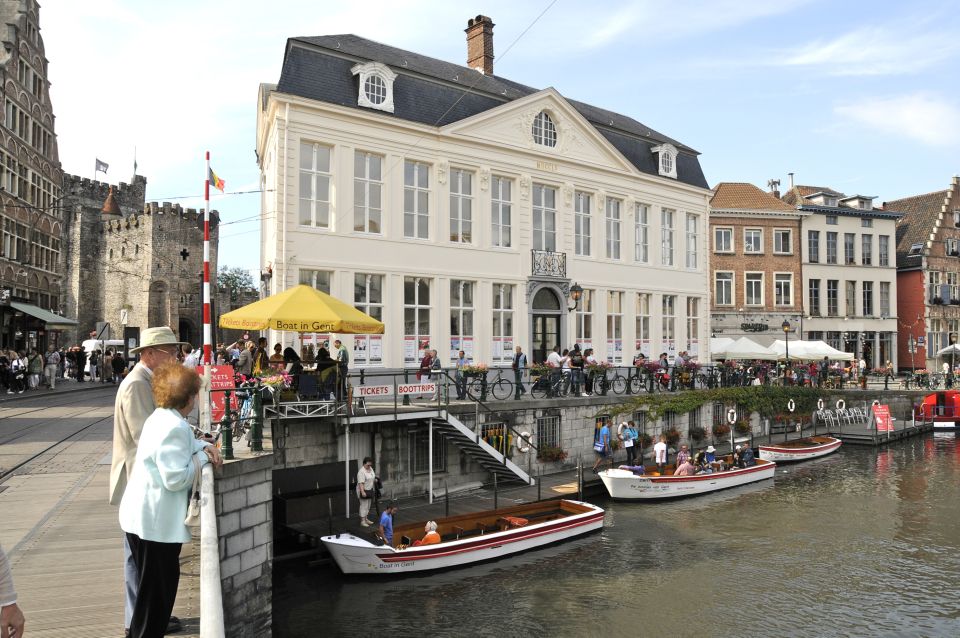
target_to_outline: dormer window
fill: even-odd
[[[923,247],[923,243],[915,243],[910,246],[908,256],[917,256],[921,254]]]
[[[677,149],[671,144],[664,144],[652,147],[651,151],[659,154],[658,168],[659,175],[673,178],[677,178],[677,170],[676,163]]]
[[[394,113],[393,84],[397,76],[387,66],[377,62],[369,63],[356,65],[351,69],[352,75],[359,75],[359,83],[358,106]]]
[[[541,111],[535,116],[532,126],[532,134],[534,142],[540,145],[554,148],[557,143],[557,131],[554,123],[552,119],[546,111]]]

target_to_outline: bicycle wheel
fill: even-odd
[[[474,399],[480,399],[482,392],[482,383],[481,379],[478,375],[477,377],[472,377],[470,381],[466,387],[468,397],[472,397]]]
[[[491,385],[491,391],[494,397],[499,400],[503,400],[511,397],[514,392],[514,385],[511,381],[501,378]]]
[[[592,390],[595,395],[599,395],[602,394],[603,389],[605,381],[605,377],[601,375],[596,375],[593,381],[593,386]]]
[[[632,394],[638,394],[645,391],[646,387],[643,376],[638,375],[631,377],[630,382],[630,390]]]
[[[614,393],[619,395],[624,393],[626,389],[626,380],[623,376],[617,373],[612,380],[611,386]]]
[[[542,377],[533,383],[530,389],[531,397],[537,399],[546,397],[548,394],[549,386],[549,382],[546,378]]]

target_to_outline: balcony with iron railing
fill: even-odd
[[[566,254],[562,252],[550,251],[533,249],[531,252],[531,276],[544,276],[562,279],[567,279],[566,268]]]

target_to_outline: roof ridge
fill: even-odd
[[[889,200],[884,202],[884,204],[888,204],[896,202],[899,202],[927,197],[931,195],[935,195],[940,193],[944,193],[944,199],[951,189],[947,188],[910,196],[903,197],[896,199]]]

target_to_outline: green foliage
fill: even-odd
[[[649,448],[653,443],[652,436],[646,433],[640,433],[637,440],[637,445],[643,448]]]
[[[734,426],[735,431],[739,434],[745,434],[750,432],[751,428],[749,423],[745,421],[738,421]]]
[[[721,403],[729,407],[740,405],[748,412],[757,412],[762,417],[774,417],[788,412],[787,405],[792,398],[795,403],[795,414],[812,413],[816,408],[817,399],[828,397],[827,392],[817,388],[793,386],[747,386],[740,387],[705,389],[672,393],[659,393],[638,395],[613,409],[605,408],[607,414],[614,416],[625,414],[632,414],[636,411],[646,411],[649,419],[656,419],[666,412],[685,414],[707,404]]]
[[[567,452],[558,447],[554,447],[546,447],[540,448],[538,455],[538,460],[545,462],[553,462],[564,461],[568,456]]]
[[[217,283],[220,288],[224,288],[230,290],[230,297],[231,301],[238,301],[242,292],[256,292],[257,288],[254,285],[253,279],[249,271],[243,268],[222,266],[217,275]]]
[[[730,426],[726,423],[717,423],[712,426],[712,434],[714,438],[720,438],[724,437],[729,434],[730,430]]]

